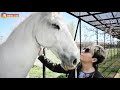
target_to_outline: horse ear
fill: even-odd
[[[52,15],[53,16],[60,14],[60,12],[42,12],[42,16]]]
[[[56,16],[61,13],[59,12],[52,12],[52,14],[51,12],[52,16]]]
[[[45,17],[49,16],[48,17],[50,16],[51,18],[51,15],[53,19],[55,17],[59,14],[61,13],[59,12],[42,12],[41,15],[42,18]]]
[[[51,15],[52,12],[43,12],[41,13],[43,18],[45,16]]]

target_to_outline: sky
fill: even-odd
[[[3,12],[0,12],[0,38],[1,42],[7,39],[10,34],[14,28],[18,26],[20,23],[21,22],[27,17],[31,14],[33,13],[31,12],[5,12],[3,13],[12,14],[19,14],[19,17],[13,17],[15,18],[11,17],[7,18],[2,18],[1,15]],[[96,29],[90,25],[89,25],[82,21],[81,24],[81,39],[82,43],[84,41],[91,41],[96,42],[96,36],[94,31],[97,30]],[[74,34],[77,26],[78,19],[69,14],[65,12],[62,12],[62,16],[63,15],[66,22],[68,24],[72,22],[74,25]],[[104,40],[104,36],[102,31],[100,30],[98,30],[99,34],[98,35],[99,39],[98,37],[98,41],[103,42]],[[106,34],[106,42],[111,42],[108,40],[110,40],[109,36],[110,35]],[[79,42],[79,37],[80,39],[79,34],[79,28],[78,31],[76,41]],[[89,31],[92,30],[93,29],[95,30],[93,31]],[[114,39],[115,42],[117,39]]]

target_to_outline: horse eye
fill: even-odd
[[[54,28],[59,30],[60,29],[59,25],[55,24],[52,24],[52,25]]]

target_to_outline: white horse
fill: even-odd
[[[15,29],[10,35],[6,41],[0,46],[0,77],[3,78],[22,78],[26,77],[28,73],[32,67],[34,63],[36,58],[38,55],[39,51],[42,46],[47,48],[51,50],[54,54],[60,58],[62,65],[63,68],[67,70],[72,69],[74,69],[79,61],[79,53],[76,45],[68,29],[67,25],[64,20],[61,14],[60,13],[52,12],[40,12],[32,14],[19,25],[18,25]]]

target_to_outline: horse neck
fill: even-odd
[[[1,45],[0,46],[0,77],[25,77],[29,71],[32,67],[37,57],[38,53],[40,49],[40,45],[37,44],[39,43],[37,43],[33,33],[34,29],[34,23],[36,23],[38,18],[38,15],[36,19],[36,16],[34,16],[39,14],[35,14],[35,15],[33,15],[29,17],[16,28],[10,35],[6,41],[7,42],[5,42]],[[4,76],[1,76],[2,75]]]
[[[10,35],[6,41],[5,44],[6,42],[9,46],[12,45],[10,46],[16,45],[20,46],[21,44],[21,49],[23,45],[32,45],[32,44],[36,45],[37,48],[39,46],[38,43],[37,44],[34,36],[34,33],[33,33],[35,25],[34,25],[36,21],[36,19],[34,15],[32,15],[30,16],[17,27],[15,29]]]
[[[17,66],[17,63],[20,64],[23,62],[27,62],[23,64],[25,65],[23,66],[28,66],[29,68],[27,69],[31,69],[30,68],[34,62],[37,57],[39,51],[40,45],[39,47],[38,43],[36,43],[33,33],[35,18],[34,20],[35,16],[33,19],[33,16],[28,18],[23,22],[12,32],[8,38],[4,44],[3,42],[2,49],[4,51],[4,55],[8,55],[8,57],[8,58],[6,58],[7,61],[8,59],[9,58],[9,60],[11,60],[11,62],[16,62],[16,64]]]

